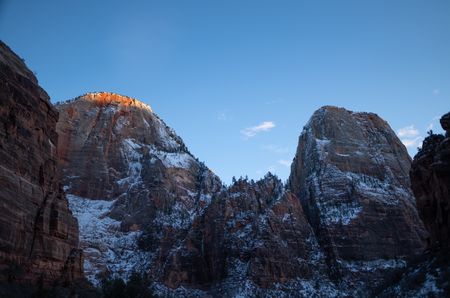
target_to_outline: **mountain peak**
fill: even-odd
[[[367,115],[380,118],[377,114],[369,112],[354,111],[347,109],[343,107],[334,106],[330,105],[326,105],[321,107],[315,111],[313,116],[317,114],[321,114],[327,112],[339,114],[350,114],[363,115]]]
[[[111,105],[117,105],[129,107],[134,107],[152,112],[153,112],[150,106],[139,100],[131,97],[111,92],[90,92],[83,95],[77,97],[72,100],[60,103],[62,104],[78,100],[83,100],[87,101],[92,102],[101,107]]]

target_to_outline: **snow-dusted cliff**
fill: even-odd
[[[340,108],[327,106],[316,111],[301,133],[296,156],[292,165],[289,187],[299,198],[322,248],[326,255],[331,274],[336,279],[360,289],[362,294],[370,288],[374,289],[380,286],[396,271],[405,267],[407,259],[423,252],[425,245],[426,232],[416,210],[414,197],[410,189],[409,174],[411,160],[405,148],[387,123],[375,114],[367,113],[356,113]]]
[[[86,276],[95,284],[108,275],[127,279],[133,270],[145,272],[157,292],[164,295],[201,297],[205,296],[250,297],[255,295],[287,297],[292,296],[365,296],[379,287],[394,274],[404,269],[409,258],[423,250],[425,233],[417,213],[409,184],[408,173],[411,161],[405,149],[387,123],[374,114],[356,113],[332,107],[325,107],[317,111],[303,130],[288,186],[289,190],[272,174],[257,182],[240,179],[228,188],[204,165],[191,155],[180,138],[158,118],[148,106],[134,99],[110,93],[92,93],[57,106],[61,114],[58,129],[60,135],[61,177],[65,183],[71,208],[80,223],[81,246],[84,250]]]
[[[85,266],[86,276],[97,285],[102,278],[109,276],[115,276],[127,279],[133,270],[148,271],[152,264],[166,258],[170,252],[185,236],[195,217],[201,214],[210,201],[213,193],[220,191],[222,185],[219,179],[205,166],[189,153],[181,139],[146,105],[132,98],[110,93],[91,93],[56,106],[61,113],[58,126],[61,166],[61,177],[68,195],[70,206],[80,223],[81,245],[85,253]],[[153,278],[157,280],[162,277],[162,272],[154,272]]]

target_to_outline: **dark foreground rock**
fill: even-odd
[[[412,186],[417,202],[418,209],[421,217],[430,234],[429,241],[430,247],[448,247],[450,244],[450,133],[450,129],[449,124],[450,112],[441,118],[441,122],[447,136],[432,134],[424,140],[422,147],[414,159],[411,171],[411,180]]]

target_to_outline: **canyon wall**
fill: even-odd
[[[81,252],[78,247],[78,224],[68,207],[68,203],[57,177],[57,152],[58,136],[55,129],[58,118],[58,113],[50,102],[47,94],[38,84],[37,80],[21,59],[8,48],[4,43],[0,42],[0,217],[0,282],[16,282],[36,284],[38,281],[48,285],[58,281],[69,282],[83,277],[83,272]]]

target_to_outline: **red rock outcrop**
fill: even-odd
[[[78,248],[78,224],[68,208],[68,203],[56,177],[58,137],[55,128],[59,113],[53,108],[45,91],[39,87],[37,80],[21,59],[8,48],[4,43],[0,42],[0,215],[0,281],[21,282],[35,284],[38,280],[48,285],[56,281],[72,281],[83,277],[81,252]]]
[[[299,197],[306,214],[326,255],[330,269],[335,279],[350,283],[358,287],[364,283],[363,291],[378,286],[390,276],[389,271],[404,267],[406,259],[424,251],[426,233],[416,210],[414,198],[410,190],[409,173],[411,160],[405,148],[386,122],[376,115],[369,113],[354,113],[341,108],[326,106],[315,112],[301,134],[289,181],[289,188]]]

